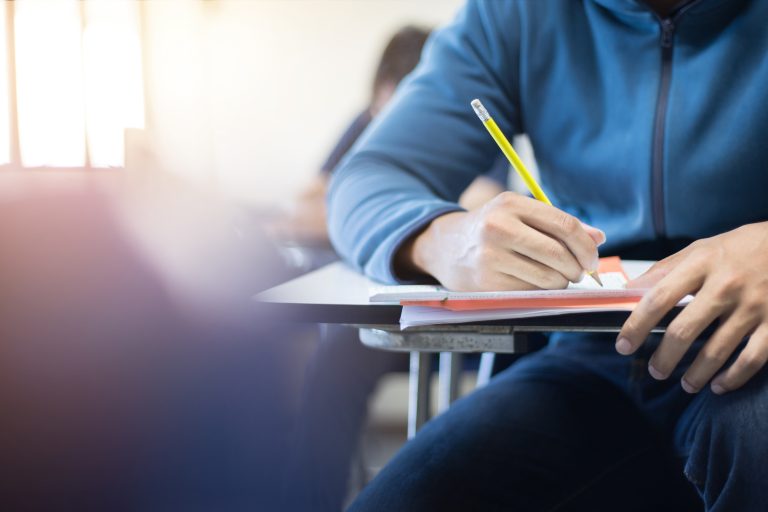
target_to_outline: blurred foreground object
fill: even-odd
[[[254,239],[248,251],[230,237],[232,224],[198,198],[188,203],[177,190],[121,197],[122,183],[116,187],[86,186],[58,192],[25,187],[23,193],[0,198],[0,414],[0,450],[3,454],[0,478],[0,509],[5,510],[271,510],[275,468],[285,444],[278,434],[286,429],[285,396],[279,382],[290,374],[288,356],[273,349],[277,330],[251,311],[242,299],[263,280],[268,286],[277,273],[269,246]],[[143,217],[155,217],[156,233],[150,233]],[[197,271],[198,282],[183,282]],[[164,247],[160,232],[170,233]],[[167,275],[174,264],[178,275]],[[206,223],[195,222],[208,213]]]

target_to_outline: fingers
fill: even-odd
[[[503,269],[509,266],[505,261],[509,255],[499,255],[485,256],[485,262],[478,268],[474,286],[471,288],[466,288],[466,291],[484,291],[533,290],[539,288],[538,286],[504,271]]]
[[[680,312],[667,328],[659,346],[649,361],[649,372],[655,379],[666,379],[678,364],[691,345],[708,326],[725,311],[725,306],[720,302],[712,300],[705,284],[694,300]]]
[[[562,288],[570,281],[576,282],[580,281],[587,266],[583,264],[568,246],[561,232],[556,235],[532,224],[549,227],[552,232],[558,231],[551,227],[560,224],[563,230],[576,230],[592,249],[596,260],[597,255],[595,243],[576,218],[541,202],[512,193],[505,193],[495,198],[486,210],[481,229],[482,236],[488,248],[504,248],[510,253],[515,253],[547,267],[554,272],[545,272],[537,266],[523,263],[518,259],[507,263],[514,268],[522,266],[530,269],[535,273],[530,276],[524,276],[506,269],[503,271],[522,278],[529,282],[543,283],[541,287],[549,289]],[[532,209],[549,218],[549,221],[538,220],[534,223],[525,221],[532,216]],[[598,237],[604,238],[603,233],[591,227]],[[566,280],[564,285],[560,276],[564,276]],[[569,231],[569,236],[574,237]]]
[[[523,255],[510,252],[505,254],[497,269],[505,274],[516,278],[530,284],[533,288],[550,289],[563,289],[568,286],[569,279],[550,267]]]
[[[702,389],[711,379],[714,375],[727,361],[736,348],[755,326],[758,320],[742,311],[738,310],[726,319],[702,348],[682,379],[681,384],[684,390],[690,393],[695,393]]]
[[[584,229],[581,222],[575,217],[544,203],[528,198],[521,198],[525,203],[519,214],[521,220],[527,225],[563,242],[567,248],[576,258],[582,268],[591,271],[598,269],[598,255],[596,243]]]
[[[584,272],[582,267],[570,251],[560,242],[532,228],[521,224],[515,231],[515,235],[506,241],[505,245],[509,250],[536,261],[553,270],[562,277],[566,277],[566,284],[562,286],[556,286],[555,289],[567,286],[567,281],[577,282],[581,280]]]
[[[687,257],[696,245],[692,244],[684,249],[666,258],[659,261],[653,265],[644,273],[635,279],[628,282],[626,286],[628,288],[642,289],[651,288],[672,271]]]
[[[557,271],[541,263],[523,255],[501,249],[490,251],[484,256],[482,266],[489,275],[481,276],[483,280],[493,282],[493,287],[500,286],[499,280],[516,287],[506,289],[524,290],[538,288],[549,290],[558,290],[568,286],[568,279]],[[513,278],[517,280],[509,282],[508,278]]]
[[[525,291],[538,289],[539,287],[524,280],[505,273],[496,271],[489,279],[491,284],[483,287],[482,290],[495,291],[506,291],[510,290],[521,291]]]
[[[695,264],[694,259],[687,259],[677,267],[675,271],[670,273],[648,292],[643,297],[624,324],[617,339],[616,348],[618,352],[625,355],[633,353],[645,340],[650,332],[667,313],[685,296],[696,291],[701,287],[704,277],[700,266]]]
[[[768,324],[762,324],[752,335],[749,341],[732,365],[714,379],[711,384],[712,391],[717,394],[721,394],[735,390],[741,387],[759,371],[763,368],[768,360]]]
[[[743,227],[721,235],[695,242],[679,253],[658,263],[645,274],[628,285],[634,287],[653,286],[643,298],[622,328],[616,347],[619,352],[629,354],[640,345],[653,327],[674,304],[686,294],[698,292],[694,301],[681,312],[669,326],[661,343],[649,362],[649,372],[657,378],[666,378],[680,361],[693,342],[712,321],[719,318],[721,323],[714,333],[703,345],[681,379],[681,385],[686,392],[695,393],[702,389],[731,358],[744,339],[751,334],[749,341],[730,367],[721,372],[711,384],[712,392],[723,393],[740,387],[765,366],[768,359],[768,304],[765,299],[768,294],[768,260],[764,257],[768,240],[768,222]]]

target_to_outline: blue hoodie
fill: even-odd
[[[526,133],[532,141],[544,189],[556,206],[605,231],[608,241],[601,253],[615,253],[634,245],[674,239],[696,239],[718,234],[748,223],[768,220],[768,0],[691,0],[663,19],[640,0],[470,0],[451,25],[433,35],[416,70],[401,86],[388,108],[369,128],[335,174],[329,192],[329,233],[338,252],[357,268],[382,281],[396,281],[392,258],[402,243],[437,216],[460,209],[456,202],[461,192],[499,156],[498,149],[470,107],[471,99],[480,98],[506,134]]]

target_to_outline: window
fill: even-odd
[[[6,3],[0,22],[2,44],[0,62],[0,92],[8,99],[0,110],[0,162],[15,168],[68,168],[123,167],[125,158],[124,133],[125,128],[143,128],[144,116],[139,15],[140,3],[133,0],[18,0]]]

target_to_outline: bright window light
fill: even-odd
[[[8,73],[9,69],[8,59],[6,6],[4,3],[0,5],[0,165],[10,163],[10,114],[9,110],[10,106],[9,77]]]
[[[123,167],[125,162],[124,133],[126,128],[144,128],[144,119],[141,50],[139,35],[139,3],[134,0],[17,0],[14,5],[15,50],[19,140],[23,167],[83,167],[88,163],[93,167]],[[7,62],[2,69],[7,72]]]
[[[83,35],[83,48],[85,79],[85,101],[86,127],[91,165],[97,167],[124,166],[124,129],[129,128],[144,128],[144,122],[141,56],[141,47],[139,37],[139,23],[135,0],[93,0],[85,3],[85,27]]]
[[[81,45],[81,17],[77,0],[24,0],[15,2],[16,85],[21,157],[23,166],[82,167],[85,163],[85,132],[83,68]]]

